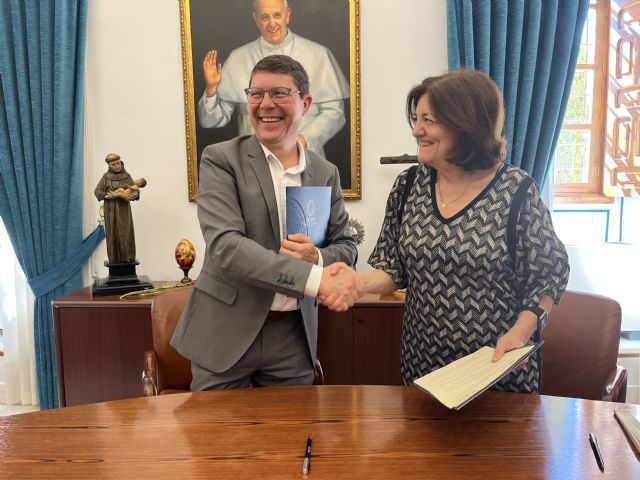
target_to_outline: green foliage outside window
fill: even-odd
[[[556,183],[583,183],[587,182],[589,162],[590,146],[590,131],[582,129],[576,129],[574,130],[562,130],[558,142],[555,153],[556,171]]]

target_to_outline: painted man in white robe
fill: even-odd
[[[331,51],[317,43],[295,34],[288,27],[291,11],[286,0],[255,0],[253,17],[261,35],[258,39],[232,51],[223,66],[217,62],[217,50],[210,50],[203,61],[203,69],[206,86],[205,91],[198,103],[198,116],[200,125],[204,128],[218,128],[228,124],[235,109],[238,109],[239,135],[251,134],[253,131],[247,108],[247,100],[244,90],[249,84],[250,73],[254,65],[263,57],[275,54],[285,54],[299,61],[308,73],[310,81],[310,91],[314,100],[311,110],[303,117],[298,139],[309,149],[324,156],[323,145],[345,125],[344,100],[349,97],[349,84]]]

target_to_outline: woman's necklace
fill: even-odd
[[[436,188],[437,194],[440,198],[441,202],[441,207],[444,208],[449,204],[453,203],[461,199],[465,194],[471,182],[467,182],[467,183],[461,193],[454,198],[447,201],[441,191],[439,175],[436,180]]]

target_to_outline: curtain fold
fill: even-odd
[[[83,242],[82,227],[82,204],[83,84],[87,13],[87,0],[3,0],[0,4],[0,91],[0,213],[22,269],[34,292],[34,330],[39,398],[41,409],[57,407],[57,381],[51,300],[82,287],[82,267],[104,235],[101,225]]]
[[[494,79],[503,93],[506,111],[504,132],[508,142],[506,161],[526,170],[540,186],[544,184],[561,127],[569,96],[583,29],[588,14],[589,0],[447,0],[448,54],[449,69],[471,68],[483,71]]]

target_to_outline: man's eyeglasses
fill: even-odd
[[[244,89],[249,103],[252,104],[258,104],[263,101],[265,93],[269,93],[270,98],[273,103],[280,104],[289,102],[292,95],[296,94],[300,94],[303,92],[286,87],[275,87],[270,89],[254,88],[248,88]]]

